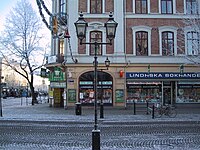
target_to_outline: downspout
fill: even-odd
[[[127,61],[126,52],[126,0],[124,0],[123,3],[123,13],[124,19],[123,17],[124,23],[124,54],[125,58],[124,73],[124,106],[126,110],[127,104],[126,106],[127,102],[126,103],[127,96],[127,90],[126,83],[127,85],[126,80],[126,68],[128,67],[127,63],[128,65]]]

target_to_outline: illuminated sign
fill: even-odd
[[[190,73],[192,72],[180,73],[166,72],[162,73],[164,72],[159,72],[145,73],[131,72],[127,72],[126,74],[126,78],[129,79],[200,79],[200,73]]]

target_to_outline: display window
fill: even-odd
[[[176,103],[200,103],[200,83],[188,82],[179,82],[177,86],[177,96]]]
[[[112,77],[107,73],[100,71],[98,71],[97,76],[98,76],[97,87],[97,103],[102,103],[110,105],[114,104],[113,103],[113,86]],[[94,77],[94,72],[92,71],[90,72],[88,72],[81,75],[79,79],[79,102],[83,104],[93,104],[94,102],[94,80],[93,75]]]
[[[160,103],[162,99],[161,82],[128,82],[127,85],[127,103],[140,102],[147,102]]]

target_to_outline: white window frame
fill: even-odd
[[[136,41],[136,32],[140,31],[144,31],[148,33],[148,56],[152,55],[151,54],[151,33],[152,27],[146,26],[136,26],[132,27],[133,42],[133,55],[136,56],[136,43],[135,45]]]
[[[189,55],[188,53],[188,45],[187,44],[188,42],[187,42],[187,34],[188,32],[197,32],[198,33],[197,31],[194,30],[192,30],[193,28],[192,27],[186,27],[184,28],[184,35],[185,35],[185,55]],[[190,56],[195,56],[199,54],[190,55]],[[199,34],[200,34],[200,33]],[[200,39],[199,39],[200,40]]]
[[[90,40],[90,32],[94,31],[98,31],[102,32],[102,42],[105,43],[106,43],[106,31],[104,27],[104,23],[98,22],[90,22],[88,25],[87,31],[86,34],[86,42],[88,42],[89,44]],[[102,45],[102,56],[105,55],[106,55],[106,45],[104,45],[106,44]],[[86,55],[90,55],[90,46],[88,43],[86,46]]]
[[[184,14],[187,14],[187,9],[186,0],[184,0]],[[197,0],[198,6],[198,11],[197,9],[198,12],[196,13],[200,14],[200,1],[198,0]],[[191,15],[193,14],[189,14],[187,15]],[[196,15],[195,13],[194,15]]]
[[[173,9],[172,7],[173,10],[173,13],[171,14],[176,14],[176,0],[172,0],[173,5]],[[161,10],[161,0],[159,0],[159,13],[162,14],[162,13]],[[169,14],[163,14],[164,15],[171,15]]]
[[[177,54],[177,32],[178,28],[173,26],[163,26],[158,28],[159,32],[159,50],[160,48],[159,52],[162,57],[162,32],[173,32],[174,34],[174,55],[172,56],[176,56]]]
[[[90,0],[87,0],[87,13],[90,13]],[[102,13],[105,13],[105,0],[102,0]]]
[[[150,12],[150,0],[147,0],[147,14],[151,13]],[[136,13],[135,8],[136,8],[135,4],[135,0],[132,1],[133,7],[133,13],[135,14]],[[144,14],[143,13],[143,15],[144,15]]]

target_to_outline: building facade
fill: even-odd
[[[94,58],[94,46],[90,45],[80,45],[74,24],[77,20],[81,11],[88,23],[87,34],[85,42],[91,42],[95,39],[100,42],[106,42],[106,32],[103,24],[108,20],[109,12],[113,12],[114,19],[118,24],[116,35],[112,45],[100,45],[97,50],[98,56],[98,80],[97,84],[98,92],[98,102],[103,101],[104,105],[117,106],[127,106],[127,104],[135,102],[150,102],[166,104],[184,104],[189,103],[196,104],[200,103],[200,84],[199,61],[198,57],[199,53],[199,30],[194,28],[196,23],[188,24],[190,18],[196,18],[197,23],[199,22],[200,2],[193,0],[53,0],[52,10],[58,26],[52,35],[52,39],[51,56],[48,57],[47,67],[50,71],[50,80],[51,96],[50,106],[63,107],[73,105],[77,102],[87,105],[93,104],[94,100],[93,96],[94,80],[94,68],[93,64]],[[108,56],[110,62],[110,66],[106,71],[104,62]]]

